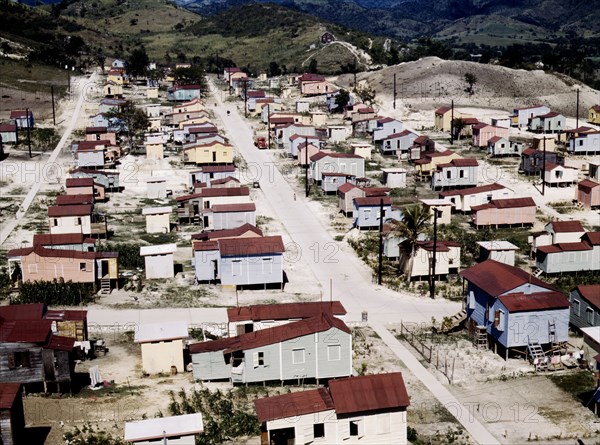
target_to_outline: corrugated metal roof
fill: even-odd
[[[44,318],[48,320],[69,321],[82,321],[87,319],[87,310],[48,310]]]
[[[490,184],[458,190],[453,190],[442,192],[441,191],[439,195],[443,197],[452,196],[464,196],[474,194],[482,193],[486,193],[492,191],[501,190],[506,188],[506,187],[497,183]]]
[[[52,321],[48,320],[20,320],[18,321],[8,321],[0,324],[0,341],[6,342],[29,343],[46,343],[51,333],[51,327]]]
[[[137,442],[148,441],[172,437],[196,435],[203,432],[203,422],[201,413],[192,413],[183,415],[142,420],[131,422],[126,422],[124,429],[124,440],[127,442]],[[162,443],[161,440],[156,443]]]
[[[61,206],[67,206],[80,205],[93,204],[94,199],[93,195],[89,194],[79,194],[77,195],[60,195],[56,197],[56,205]]]
[[[44,234],[33,234],[33,246],[42,245],[42,246],[49,245],[60,245],[77,244],[88,243],[95,244],[96,242],[95,238],[85,237],[82,233],[59,234],[51,234],[48,233]]]
[[[177,251],[177,247],[175,243],[169,244],[144,246],[140,246],[140,256],[157,255],[171,254]]]
[[[179,321],[177,322],[169,322],[155,323],[141,324],[135,333],[135,337],[134,341],[137,343],[145,343],[155,341],[159,341],[179,339],[183,339],[189,337],[187,321]]]
[[[231,213],[240,212],[252,212],[256,211],[256,205],[253,203],[240,203],[238,204],[228,204],[212,205],[211,210],[215,213],[222,213],[233,212]]]
[[[597,246],[600,245],[600,232],[587,232],[581,237],[582,241],[586,241],[593,246]]]
[[[346,414],[397,408],[407,408],[410,404],[410,400],[403,380],[402,373],[398,372],[391,373],[370,375],[346,378],[333,380],[329,382],[329,391],[334,404],[336,414]]]
[[[580,285],[576,288],[579,292],[581,296],[587,300],[590,303],[595,306],[596,309],[600,309],[600,284],[595,284],[593,285]]]
[[[222,239],[218,241],[221,256],[240,256],[259,255],[277,253],[283,253],[285,249],[281,236],[268,236],[266,237],[238,238]]]
[[[312,161],[317,161],[321,159],[326,157],[337,158],[342,158],[340,159],[348,158],[363,159],[361,156],[353,154],[346,153],[330,152],[321,151],[310,157],[311,162]]]
[[[33,304],[18,304],[14,305],[0,306],[0,318],[6,321],[35,320],[41,320],[45,312],[45,305],[42,303],[35,303]]]
[[[593,181],[592,180],[584,179],[578,183],[578,187],[581,188],[583,188],[589,190],[600,186],[600,184]]]
[[[243,321],[250,320],[254,321],[275,320],[304,319],[316,316],[324,312],[329,312],[336,316],[345,315],[347,312],[341,302],[336,300],[331,302],[310,302],[288,303],[274,304],[254,305],[236,308],[228,308],[227,313],[229,322]]]
[[[219,243],[216,241],[207,241],[199,243],[194,243],[194,251],[217,251],[219,248]]]
[[[92,210],[93,208],[91,204],[86,204],[84,205],[55,206],[48,207],[48,216],[51,217],[76,216],[88,216],[92,214]]]
[[[529,283],[550,290],[555,291],[556,289],[532,275],[519,268],[489,259],[463,271],[458,274],[493,297],[496,297],[520,286]]]
[[[303,391],[275,396],[267,397],[254,400],[255,409],[260,422],[265,422],[279,419],[292,418],[302,415],[327,411],[334,409],[333,402],[326,388],[319,388],[313,390]]]
[[[568,308],[570,305],[569,300],[562,294],[558,292],[542,292],[529,294],[517,293],[504,295],[498,298],[502,303],[511,313],[533,311],[558,309],[563,308]]]
[[[70,337],[60,336],[56,335],[52,335],[46,347],[53,350],[72,351],[74,346],[75,339]]]
[[[358,207],[365,206],[377,206],[381,205],[382,200],[384,206],[390,206],[392,202],[390,196],[372,196],[370,197],[358,197],[353,199],[354,204]]]
[[[189,345],[189,351],[191,354],[222,351],[234,347],[238,344],[238,337],[230,337],[216,340],[212,340],[195,343]]]
[[[559,243],[551,245],[543,246],[538,247],[537,249],[542,252],[546,254],[565,252],[574,251],[583,251],[592,250],[592,247],[588,243],[582,242],[574,242],[572,243]]]
[[[235,172],[236,168],[234,165],[216,165],[212,166],[203,166],[199,171],[204,173],[219,172]]]
[[[556,234],[557,233],[583,232],[586,232],[580,221],[553,221],[548,224]]]
[[[219,230],[211,232],[205,232],[197,234],[193,234],[190,239],[197,240],[206,240],[224,238],[234,238],[238,237],[247,232],[250,231],[259,235],[262,236],[262,231],[256,227],[248,223],[233,229],[229,229]]]
[[[13,406],[18,394],[19,394],[21,387],[21,383],[0,383],[0,409],[11,409]]]

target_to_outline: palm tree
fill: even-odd
[[[394,220],[390,222],[391,229],[388,236],[403,238],[400,247],[404,254],[404,273],[410,280],[410,275],[416,250],[417,242],[419,235],[425,231],[430,224],[432,214],[427,210],[425,210],[423,206],[416,204],[403,210],[403,217],[399,220]]]

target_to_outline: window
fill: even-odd
[[[81,217],[77,217],[75,223],[75,225],[80,226],[82,223]]]
[[[325,436],[325,427],[324,423],[313,424],[313,432],[314,438],[324,438]]]
[[[505,315],[504,311],[500,310],[496,310],[494,318],[494,325],[495,329],[499,331],[503,331],[504,329],[504,315]]]
[[[592,308],[586,308],[586,317],[587,323],[592,324],[594,323],[594,312]]]
[[[54,218],[53,221],[53,226],[55,226],[55,227],[59,225],[59,220],[56,218]]]
[[[295,349],[293,350],[292,351],[292,363],[295,364],[301,364],[305,363],[305,349]]]
[[[475,295],[473,291],[469,291],[468,296],[468,305],[469,309],[475,309],[476,302]]]
[[[30,362],[29,351],[16,351],[8,354],[8,369],[26,368],[30,368]]]
[[[28,267],[28,272],[31,273],[36,273],[38,272],[38,268],[37,264],[29,264]]]
[[[364,423],[363,419],[358,419],[350,421],[350,436],[360,437],[359,438],[364,436]]]
[[[449,179],[451,178],[451,172],[452,171],[448,170],[446,172],[446,178]]]
[[[258,351],[253,353],[253,364],[254,368],[255,368],[259,366],[265,366],[265,356],[264,351]]]
[[[81,262],[80,264],[79,262],[79,270],[82,271],[86,271],[86,264],[85,262]]]
[[[459,169],[459,176],[460,178],[464,178],[465,177],[464,172],[465,171],[461,169],[460,171]]]
[[[341,345],[328,345],[327,353],[328,357],[328,361],[337,361],[341,360]]]
[[[580,314],[580,304],[579,300],[574,299],[572,303],[572,308],[573,314],[579,316]]]

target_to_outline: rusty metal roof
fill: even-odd
[[[60,195],[56,197],[56,205],[61,206],[83,205],[88,204],[92,204],[94,201],[93,195],[89,194],[78,194],[76,195]]]
[[[231,212],[229,213],[244,212],[252,212],[256,211],[256,205],[253,203],[239,203],[237,204],[226,204],[212,205],[211,210],[215,213],[226,213]]]
[[[463,189],[440,192],[439,195],[443,197],[450,196],[463,196],[473,194],[484,193],[499,190],[507,188],[497,183],[493,183],[491,184]]]
[[[572,243],[559,243],[545,246],[541,246],[537,248],[540,252],[547,254],[574,251],[583,251],[592,250],[592,247],[588,243],[584,242],[574,242]]]
[[[585,232],[585,229],[580,221],[554,221],[547,224],[552,228],[555,233],[581,232]]]
[[[226,238],[236,238],[249,231],[261,236],[263,235],[262,231],[258,228],[249,223],[245,223],[245,224],[239,227],[232,229],[228,229],[218,230],[211,232],[204,232],[192,235],[191,238],[193,240],[206,240]]]
[[[410,400],[403,380],[402,373],[398,372],[391,373],[370,375],[346,378],[333,380],[329,382],[329,390],[337,415],[396,408],[407,408],[410,404]]]
[[[275,396],[267,397],[254,400],[254,404],[259,421],[263,422],[286,418],[293,418],[300,415],[322,412],[334,409],[333,402],[326,388],[319,388],[313,390],[303,391]]]
[[[510,312],[521,312],[558,309],[565,308],[569,308],[570,304],[568,299],[561,292],[541,292],[529,294],[517,293],[504,295],[498,298]]]
[[[45,312],[45,305],[42,303],[35,303],[33,304],[20,304],[4,306],[0,306],[0,318],[6,321],[33,320],[41,320]]]
[[[12,408],[21,388],[21,383],[0,383],[0,409],[10,409]]]
[[[60,350],[69,352],[73,350],[75,339],[71,337],[52,335],[49,342],[46,346],[46,348],[54,350]]]
[[[460,276],[484,291],[492,297],[497,297],[524,284],[530,283],[537,286],[553,291],[557,290],[556,289],[532,275],[519,268],[502,263],[490,259],[485,261],[460,272]]]
[[[222,239],[218,241],[221,256],[243,256],[260,255],[278,253],[282,253],[286,250],[281,236],[266,236],[268,237],[234,238]]]
[[[595,306],[596,309],[600,309],[600,284],[595,284],[593,285],[580,285],[576,288],[579,292],[580,295],[584,298],[590,303]]]
[[[228,308],[227,313],[229,322],[252,320],[253,321],[276,320],[304,319],[316,316],[323,312],[331,313],[334,315],[345,315],[347,312],[341,302],[336,300],[329,302],[310,302],[288,303],[274,304],[254,305],[236,308]]]
[[[42,245],[55,245],[78,244],[86,243],[95,244],[96,240],[90,237],[85,237],[82,233],[59,234],[53,234],[48,233],[44,234],[33,234],[33,246]]]
[[[54,206],[48,207],[48,216],[51,217],[76,216],[88,216],[92,214],[92,204],[85,204],[83,205]]]
[[[66,188],[75,187],[94,186],[94,179],[92,178],[67,178],[66,181]]]
[[[368,197],[359,197],[352,199],[356,207],[369,206],[377,206],[381,205],[382,200],[384,206],[390,206],[392,203],[390,196],[370,196]]]
[[[593,246],[597,246],[600,245],[600,232],[587,232],[581,237],[582,241],[583,241],[587,242]]]
[[[48,320],[65,321],[82,321],[87,319],[87,310],[48,310],[44,318]]]
[[[0,341],[6,342],[23,343],[46,343],[51,333],[51,329],[52,321],[48,320],[20,320],[18,321],[6,321],[0,324]]]
[[[211,352],[216,352],[231,348],[238,344],[238,337],[229,337],[231,338],[226,338],[215,340],[206,341],[195,343],[189,345],[189,351],[191,354]]]

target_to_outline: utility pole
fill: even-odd
[[[542,195],[545,195],[545,179],[544,181],[546,162],[546,138],[544,133],[543,138],[544,136],[543,143],[543,157],[541,177],[542,181]]]
[[[309,190],[308,171],[309,166],[308,159],[308,139],[305,135],[305,197],[307,197],[308,199],[309,194]]]
[[[393,84],[393,109],[396,109],[396,97],[397,93],[396,86],[396,73],[394,73]]]
[[[56,121],[55,108],[54,89],[52,85],[51,87],[51,95],[52,105],[53,121],[53,125],[56,126]]]
[[[580,91],[581,90],[577,89],[576,94],[576,128],[579,128],[579,116],[580,98]]]
[[[380,199],[379,214],[379,241],[378,264],[378,285],[382,284],[383,255],[383,211],[384,203],[383,198]]]
[[[247,78],[244,82],[244,117],[247,117],[247,93],[248,85],[248,81]]]
[[[454,102],[452,99],[451,104],[451,118],[450,137],[450,144],[453,145],[454,139]]]
[[[433,256],[431,264],[431,274],[430,295],[431,299],[435,299],[435,289],[436,281],[435,283],[436,275],[436,267],[437,245],[437,225],[438,211],[436,207],[433,208],[434,213],[433,238]]]
[[[267,115],[268,113],[267,120],[267,126],[268,140],[268,144],[267,149],[271,149],[271,137],[270,118],[270,103],[268,103],[267,106]]]
[[[27,132],[27,139],[28,145],[29,157],[32,158],[31,145],[31,139],[30,130],[31,122],[29,116],[29,108],[26,108],[26,112]]]

